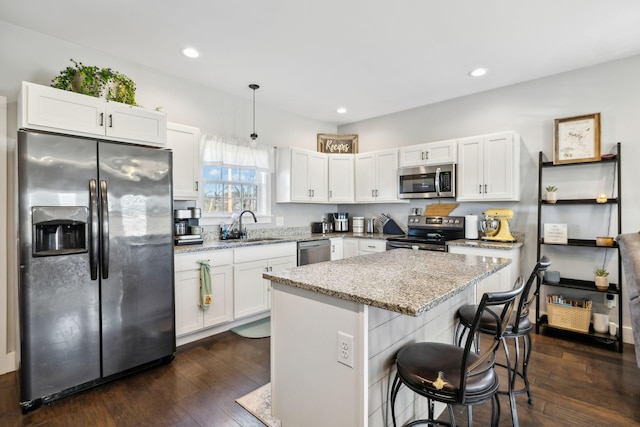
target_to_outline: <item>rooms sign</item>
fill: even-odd
[[[317,151],[319,152],[333,154],[356,154],[358,151],[358,135],[352,134],[317,134]]]

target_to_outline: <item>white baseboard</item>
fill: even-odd
[[[0,358],[0,375],[11,372],[15,371],[17,369],[16,356],[16,352],[10,352]]]

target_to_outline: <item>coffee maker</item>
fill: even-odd
[[[201,209],[199,208],[192,207],[185,209],[178,209],[174,210],[174,244],[178,246],[182,245],[197,244],[203,244],[203,232],[202,228],[199,224],[199,219],[201,216]]]

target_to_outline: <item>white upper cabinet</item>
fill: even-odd
[[[355,166],[354,155],[350,154],[329,154],[328,158],[329,194],[329,202],[338,202],[345,203],[354,202],[355,198]]]
[[[23,82],[18,111],[18,128],[42,130],[90,137],[105,138],[116,141],[131,142],[164,147],[166,143],[167,133],[167,122],[165,113],[150,110],[80,94],[31,83]]]
[[[520,197],[520,136],[513,131],[493,134],[470,137],[458,140],[458,186],[457,201],[519,201]]]
[[[397,193],[398,179],[397,175],[398,163],[398,149],[392,149],[373,152],[356,154],[355,157],[355,167],[356,177],[355,181],[356,197],[356,202],[393,202],[398,201]]]
[[[276,151],[276,202],[281,203],[291,202],[324,203],[328,202],[328,161],[327,154],[289,147],[278,147]]]
[[[427,165],[434,165],[450,163],[456,163],[457,159],[457,140],[448,140],[401,147],[399,150],[399,167],[407,167]]]
[[[173,183],[174,199],[179,200],[198,200],[198,188],[200,177],[199,145],[200,129],[193,127],[172,123],[167,123],[167,147],[173,151]]]

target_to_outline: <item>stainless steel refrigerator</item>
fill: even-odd
[[[166,150],[52,134],[18,131],[19,282],[21,362],[19,371],[21,403],[24,412],[63,396],[91,387],[136,370],[172,360],[175,354],[175,333],[173,272],[172,163],[171,151]]]

